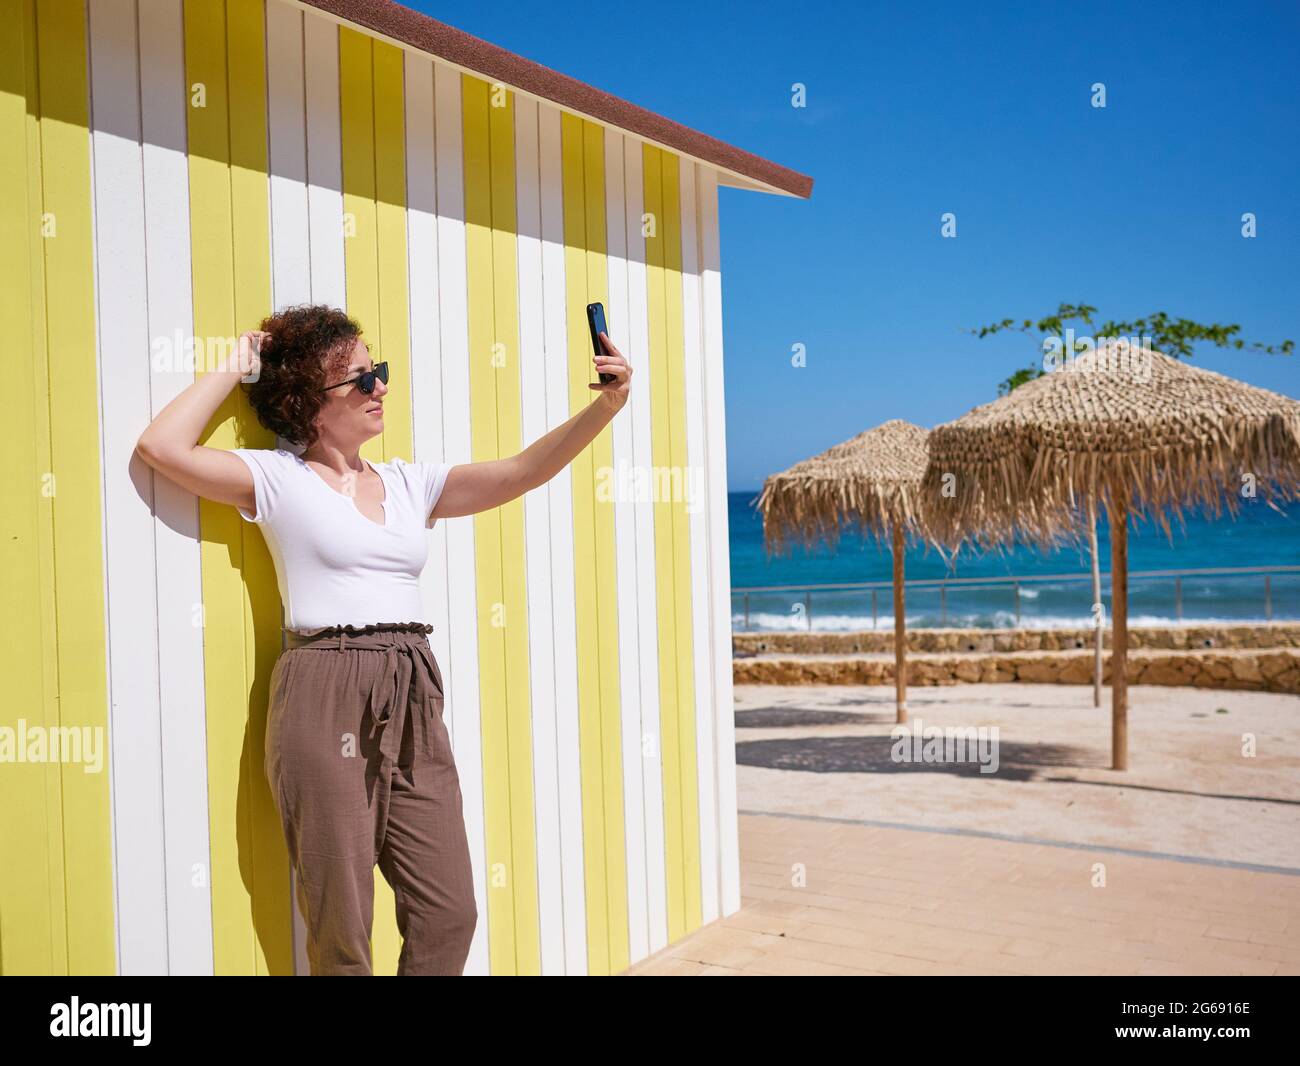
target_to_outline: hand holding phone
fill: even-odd
[[[587,313],[594,354],[598,356],[606,356],[610,354],[604,347],[599,335],[602,332],[608,335],[603,306],[599,301],[587,305]],[[602,384],[615,380],[615,374],[599,373],[599,379]]]

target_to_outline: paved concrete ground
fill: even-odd
[[[973,685],[913,691],[909,702],[913,726],[998,726],[998,772],[982,775],[974,765],[900,764],[891,760],[892,693],[871,688],[738,686],[736,704],[743,908],[632,968],[629,973],[744,974],[1299,974],[1300,966],[1300,697],[1141,687],[1131,690],[1129,771],[1109,770],[1109,708],[1093,709],[1090,689],[1060,686]],[[1241,754],[1253,738],[1256,755]]]

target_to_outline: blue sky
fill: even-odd
[[[496,2],[411,4],[456,27],[814,178],[809,202],[726,188],[720,197],[730,490],[756,492],[764,477],[891,417],[933,426],[995,397],[998,382],[1037,355],[1030,339],[1015,333],[978,341],[961,330],[1008,317],[1037,319],[1064,301],[1094,304],[1101,318],[1129,319],[1152,312],[1241,325],[1246,340],[1300,339],[1300,5],[1289,3],[862,4],[854,3],[661,3],[654,5]],[[1300,358],[1202,348],[1194,363],[1300,398]],[[940,238],[940,215],[957,215],[957,238]],[[791,84],[807,86],[807,108],[791,107]],[[1244,212],[1257,215],[1258,236],[1240,236]],[[1106,84],[1106,108],[1090,106],[1094,82]],[[806,345],[807,367],[791,367],[791,346]]]

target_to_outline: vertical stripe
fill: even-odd
[[[99,437],[98,375],[95,368],[96,334],[85,6],[41,0],[36,4],[37,102],[39,118],[40,211],[47,226],[42,242],[49,421],[43,433],[39,423],[40,453],[48,459],[50,503],[47,520],[52,524],[56,667],[59,696],[58,725],[93,732],[105,761],[101,772],[89,773],[78,763],[60,763],[68,973],[114,973],[118,962],[114,941],[109,746],[104,585],[101,444]]]
[[[714,711],[716,718],[716,783],[718,794],[718,853],[721,917],[740,910],[740,894],[732,652],[732,621],[726,465],[725,407],[719,234],[716,171],[701,168],[697,185],[699,223],[702,324],[702,354],[706,432],[705,453],[708,457],[709,573],[699,579],[708,581],[712,622],[710,637],[715,674]]]
[[[583,809],[578,688],[579,651],[576,632],[572,466],[566,466],[544,487],[548,495],[554,694],[554,721],[564,952],[564,974],[588,975],[587,902],[584,862]],[[542,241],[542,287],[547,425],[562,425],[570,416],[566,264],[561,112],[550,105],[538,105],[539,200]]]
[[[40,56],[38,50],[38,4],[33,0],[24,4],[26,89],[28,104],[27,138],[27,226],[38,234],[29,244],[30,304],[34,370],[33,406],[41,415],[33,422],[34,461],[32,475],[21,488],[29,495],[38,483],[41,497],[33,511],[37,528],[34,541],[41,578],[40,615],[43,655],[44,726],[57,729],[63,721],[60,709],[60,654],[57,618],[54,494],[57,490],[51,452],[51,407],[50,384],[51,339],[47,327],[51,303],[45,260],[45,242],[57,238],[57,213],[47,211],[43,181],[42,145],[44,120],[40,87]],[[65,847],[65,826],[68,815],[62,792],[62,768],[51,763],[49,772],[42,774],[45,808],[51,815],[46,821],[46,854],[53,898],[51,949],[61,972],[75,973],[69,941],[71,913],[67,882],[71,866]]]
[[[663,181],[665,297],[668,384],[669,468],[666,486],[671,493],[674,633],[677,641],[672,652],[677,659],[677,750],[681,813],[682,880],[685,934],[701,925],[700,855],[693,628],[692,621],[690,534],[685,492],[688,470],[686,422],[686,382],[682,296],[681,204],[679,158],[661,151],[661,176]]]
[[[492,973],[534,974],[540,971],[532,758],[523,499],[515,499],[500,507],[474,516],[487,848],[489,949]],[[505,89],[466,75],[463,79],[465,202],[469,323],[471,427],[474,461],[496,460],[517,454],[522,448],[521,430],[514,154],[514,99]]]
[[[495,975],[514,974],[514,871],[511,863],[508,724],[506,714],[506,683],[504,649],[499,617],[502,605],[500,513],[492,511],[473,516],[481,723],[490,971]],[[498,459],[494,366],[496,340],[492,294],[492,215],[488,119],[488,87],[483,81],[461,76],[465,223],[471,456],[473,463]]]
[[[596,640],[601,716],[601,758],[604,772],[606,901],[609,926],[608,965],[610,972],[619,972],[629,965],[627,868],[622,773],[622,748],[620,696],[620,681],[617,667],[619,642],[617,599],[616,548],[613,507],[608,494],[602,491],[603,471],[612,468],[612,432],[608,427],[591,443],[592,470]],[[582,131],[587,248],[585,267],[591,299],[608,303],[607,242],[603,144],[605,129],[596,123],[584,122]],[[586,381],[599,380],[589,357],[583,360]],[[584,399],[575,406],[578,410],[592,401],[581,378],[572,382],[582,386]],[[579,313],[580,329],[586,322],[585,313]],[[589,336],[585,348],[591,351]]]
[[[302,11],[278,0],[268,0],[266,11],[266,31],[268,54],[274,57],[267,70],[267,107],[269,132],[270,202],[273,307],[278,310],[290,305],[310,302],[311,284],[308,231],[307,159]]]
[[[402,91],[405,218],[408,282],[411,293],[437,293],[437,231],[434,142],[433,64],[426,58],[406,51],[403,55]],[[421,355],[409,361],[410,391],[402,405],[412,424],[412,452],[406,454],[414,460],[442,462],[442,417],[438,386],[440,365],[437,302],[429,299],[409,300],[409,326],[410,350]],[[446,627],[446,543],[441,521],[429,535],[428,559],[420,581],[420,595],[437,633],[430,635],[430,646],[444,672],[445,656],[442,634]]]
[[[613,466],[600,472],[601,497],[613,508],[616,549],[616,593],[618,624],[618,652],[622,745],[622,776],[627,870],[629,958],[640,958],[649,953],[649,893],[645,839],[644,777],[647,766],[646,751],[655,745],[644,733],[642,720],[637,598],[636,518],[634,496],[627,489],[635,484],[634,419],[627,409],[610,424]],[[630,302],[625,174],[625,136],[609,129],[604,134],[604,190],[607,244],[608,296],[606,322],[612,342],[632,360],[627,340]]]
[[[701,905],[700,924],[706,924],[718,918],[717,822],[714,760],[715,756],[714,673],[711,655],[707,500],[704,490],[706,474],[704,382],[701,360],[701,328],[697,194],[697,165],[688,159],[679,159],[681,198],[682,307],[685,380],[684,409],[687,457],[683,487],[688,494],[686,504],[691,578],[689,582],[694,685],[688,696],[695,708],[696,761],[695,770],[697,786]]]
[[[94,101],[92,131],[96,266],[96,321],[101,382],[104,471],[105,544],[110,672],[110,734],[114,824],[132,828],[116,837],[114,890],[121,974],[168,972],[167,947],[164,821],[161,790],[156,786],[163,770],[157,658],[157,610],[151,516],[141,505],[134,479],[149,469],[132,455],[140,427],[150,420],[147,310],[144,199],[141,150],[135,0],[108,0],[88,6],[91,88]]]
[[[447,651],[443,675],[446,688],[446,714],[461,784],[465,825],[473,865],[478,921],[464,972],[480,976],[489,973],[489,930],[495,924],[488,903],[486,807],[480,682],[476,561],[476,518],[465,521],[437,522],[434,528],[443,527],[448,561],[447,596],[449,622],[445,643],[435,647]],[[457,464],[474,461],[474,443],[471,436],[471,376],[467,286],[468,254],[464,183],[462,77],[455,69],[437,62],[434,66],[435,145],[438,218],[438,277],[439,339],[442,356],[442,411],[446,462]]]
[[[654,512],[654,541],[653,566],[656,582],[657,635],[659,640],[660,732],[663,784],[666,910],[670,943],[685,933],[681,856],[680,765],[678,755],[679,710],[677,700],[679,662],[674,654],[676,643],[673,580],[671,501],[662,500],[662,473],[670,464],[669,358],[666,332],[665,223],[662,175],[662,153],[651,145],[643,145],[643,186],[646,238],[648,369],[651,414],[651,455],[648,475]]]
[[[548,485],[541,485],[524,495],[526,568],[530,579],[527,591],[527,617],[534,803],[536,814],[537,882],[541,974],[563,974],[565,954],[561,865],[561,834],[557,766],[550,530]],[[531,99],[515,99],[514,145],[517,209],[517,249],[519,305],[519,358],[521,397],[521,425],[523,440],[530,442],[544,435],[552,426],[547,417],[545,330],[543,299],[538,103]]]
[[[384,339],[379,311],[379,245],[377,215],[374,56],[376,42],[371,37],[344,25],[338,29],[338,54],[343,207],[344,213],[346,304],[348,313],[358,323],[379,362],[384,358]],[[361,445],[361,455],[375,462],[383,461],[386,456],[385,433]],[[396,376],[391,375],[392,387],[397,385]]]
[[[383,458],[412,456],[411,383],[408,253],[406,227],[406,195],[403,50],[377,40],[373,47],[374,91],[374,163],[377,300],[380,336],[379,357],[389,364],[391,388],[395,385],[399,401],[390,412],[386,404],[383,436]]]
[[[267,101],[269,143],[272,304],[276,310],[311,302],[312,264],[310,231],[310,199],[307,181],[306,79],[304,47],[304,18],[301,10],[279,0],[269,0],[266,10],[267,53],[276,59],[268,64]],[[285,917],[292,927],[294,973],[307,974],[310,966],[306,948],[306,921],[300,907],[296,871],[291,870],[287,887],[289,912]],[[293,443],[277,436],[275,446],[298,450]]]
[[[343,204],[345,213],[347,309],[364,331],[377,361],[389,362],[390,390],[398,390],[408,399],[385,407],[384,433],[362,446],[362,454],[374,461],[411,455],[409,318],[406,232],[403,63],[401,50],[344,26],[339,31]]]
[[[164,814],[169,974],[197,975],[213,973],[211,863],[207,774],[193,772],[206,763],[205,688],[197,682],[205,670],[199,503],[196,496],[151,469],[140,483],[152,484],[153,578],[158,619],[156,659],[162,736],[161,784],[149,783],[160,793]],[[148,408],[134,428],[137,432],[194,380],[194,366],[183,357],[194,327],[190,270],[176,267],[191,262],[186,135],[188,100],[185,78],[182,0],[140,0],[138,5],[140,130],[142,141],[149,350]]]
[[[245,553],[245,672],[253,689],[248,734],[244,741],[250,772],[245,787],[249,803],[252,913],[257,973],[292,973],[292,939],[284,918],[288,913],[288,853],[265,775],[264,745],[269,671],[281,651],[283,618],[274,567],[263,540],[227,506],[222,520],[238,526],[240,538],[257,544]],[[233,338],[243,329],[252,328],[271,310],[269,196],[264,0],[227,0],[230,174],[234,292]],[[239,399],[259,438],[264,434],[243,397]]]
[[[689,531],[680,489],[685,466],[684,388],[679,177],[675,157],[647,144],[644,150],[645,204],[654,226],[646,241],[650,345],[655,515],[655,561],[660,628],[661,716],[664,769],[664,807],[669,941],[675,941],[700,924],[699,841],[695,746],[693,659],[691,648]]]
[[[309,243],[311,302],[346,309],[345,254],[340,104],[338,26],[323,17],[303,12],[303,38],[306,120],[305,133],[308,185]]]
[[[282,832],[265,777],[264,761],[267,679],[281,648],[282,613],[273,566],[261,534],[242,521],[231,507],[202,499],[205,691],[207,709],[214,965],[215,973],[291,973],[292,951],[287,914],[288,863]],[[186,80],[189,92],[190,218],[194,296],[194,332],[207,356],[195,371],[206,372],[219,354],[233,349],[239,333],[255,326],[271,309],[265,31],[261,0],[228,0],[224,3],[185,0]],[[242,389],[236,387],[218,410],[202,443],[215,447],[273,447],[273,437],[256,422]]]
[[[658,951],[668,944],[665,832],[664,823],[662,726],[661,719],[657,572],[655,568],[653,430],[651,403],[653,377],[649,338],[648,273],[646,255],[644,170],[642,142],[626,138],[624,164],[628,190],[629,292],[629,323],[640,374],[630,402],[637,471],[645,486],[638,494],[636,537],[641,675],[642,732],[650,741],[643,780],[648,894],[649,951]]]
[[[699,271],[701,278],[702,358],[705,393],[705,453],[708,457],[708,595],[713,624],[710,636],[714,666],[715,763],[715,781],[718,792],[718,854],[720,918],[740,911],[740,831],[736,810],[736,703],[732,688],[732,648],[731,547],[728,530],[727,493],[727,442],[723,364],[722,259],[719,248],[718,213],[718,173],[701,167],[697,186],[699,223]]]
[[[32,640],[0,642],[0,662],[8,679],[6,698],[0,706],[0,724],[9,729],[47,729],[58,725],[52,558],[51,499],[42,489],[48,482],[48,351],[45,322],[40,146],[40,115],[36,59],[36,5],[33,0],[3,0],[0,6],[7,32],[0,36],[0,142],[8,147],[0,156],[0,308],[13,327],[17,351],[11,366],[12,409],[0,425],[7,462],[0,466],[0,587],[6,607],[22,620]],[[0,776],[0,799],[7,814],[0,821],[0,852],[7,858],[0,891],[0,966],[5,974],[67,974],[68,956],[59,764],[26,760],[8,765]]]
[[[612,506],[598,498],[598,471],[612,467],[612,437],[607,427],[572,462],[574,545],[580,728],[589,969],[594,976],[617,972],[628,966],[629,946],[619,696],[614,522]],[[608,303],[607,287],[603,128],[566,113],[561,118],[563,166],[570,416],[591,404],[589,384],[596,379],[585,309],[588,302]]]
[[[637,488],[634,507],[637,623],[637,658],[640,665],[639,685],[640,733],[644,747],[641,778],[646,890],[647,953],[660,950],[667,945],[667,917],[663,793],[663,761],[661,737],[659,639],[654,541],[653,461],[651,407],[653,372],[649,351],[646,240],[643,230],[644,185],[642,142],[627,136],[623,140],[623,170],[626,190],[625,223],[628,265],[626,326],[621,337],[629,347],[623,349],[634,369],[626,416],[631,426],[632,452]]]

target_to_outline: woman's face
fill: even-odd
[[[316,422],[323,436],[341,446],[361,443],[380,434],[384,429],[383,400],[389,388],[376,378],[373,391],[368,394],[361,392],[354,380],[361,374],[372,370],[374,365],[368,344],[358,337],[341,372],[332,369],[327,375],[327,384],[332,385],[338,382],[353,382],[330,390]],[[341,361],[331,365],[340,365]]]

